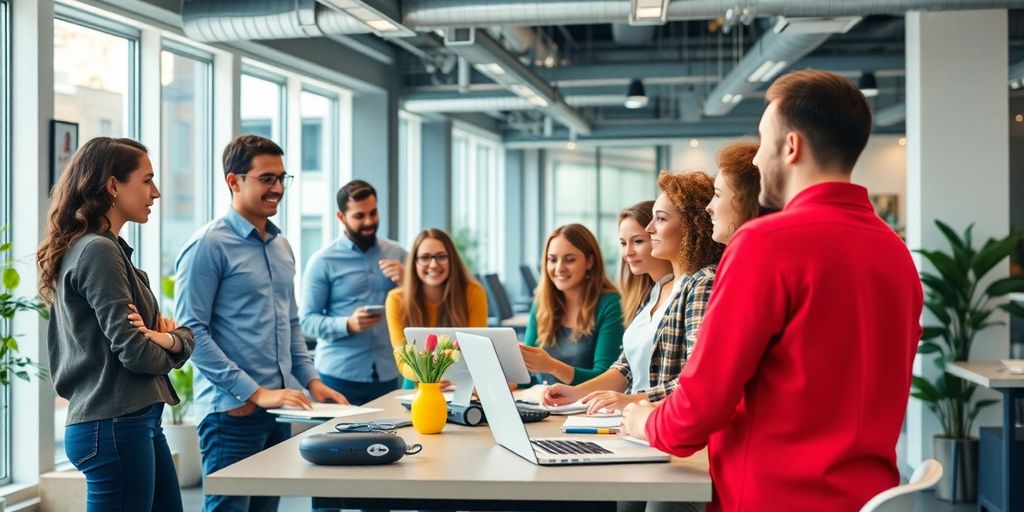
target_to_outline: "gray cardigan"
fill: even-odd
[[[130,263],[131,249],[121,238],[108,233],[88,234],[75,241],[62,260],[57,277],[48,331],[49,366],[56,393],[70,401],[66,425],[120,416],[158,402],[174,405],[180,402],[167,376],[170,369],[181,367],[191,354],[194,347],[193,334],[188,328],[180,327],[170,333],[185,347],[180,353],[173,354],[145,338],[126,318],[130,311],[127,304],[134,303],[148,328],[155,328],[159,312],[157,300],[150,290],[148,276]]]

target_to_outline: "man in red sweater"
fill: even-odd
[[[848,80],[830,73],[809,70],[787,74],[776,81],[766,93],[768,104],[759,126],[761,146],[753,161],[761,173],[761,203],[783,211],[747,223],[736,232],[722,259],[694,353],[680,375],[679,388],[656,408],[647,403],[633,404],[624,410],[624,429],[632,436],[646,437],[655,448],[684,457],[708,445],[714,491],[709,511],[856,511],[875,494],[899,483],[895,449],[909,394],[912,364],[921,332],[922,288],[906,244],[875,213],[864,188],[850,183],[850,174],[870,134],[871,114],[864,96]]]

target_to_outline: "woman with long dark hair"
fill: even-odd
[[[40,294],[51,307],[48,332],[49,364],[57,394],[69,400],[64,446],[69,459],[87,478],[87,511],[128,510],[181,511],[182,505],[175,471],[160,421],[164,405],[180,403],[166,374],[185,363],[195,346],[192,332],[161,316],[147,275],[131,263],[132,248],[118,235],[127,222],[146,223],[159,192],[153,180],[154,172],[145,147],[132,139],[93,138],[75,153],[54,189],[46,235],[37,252]]]
[[[487,327],[488,315],[488,305],[485,290],[481,284],[472,279],[449,235],[442,230],[430,228],[418,234],[407,257],[402,285],[388,293],[385,304],[388,327],[392,345],[397,348],[405,343],[404,327]],[[410,388],[415,376],[407,370],[402,375],[407,379],[405,387]],[[401,371],[404,367],[395,357]]]

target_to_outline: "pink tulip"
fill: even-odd
[[[433,351],[436,347],[438,343],[438,337],[434,334],[429,334],[426,338],[426,344],[425,346],[427,351]]]

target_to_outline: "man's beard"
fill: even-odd
[[[782,154],[775,154],[771,160],[771,163],[760,169],[761,175],[761,184],[762,188],[759,199],[759,202],[762,207],[779,210],[783,209],[785,200],[784,195],[785,184],[781,166]]]
[[[359,247],[364,250],[373,245],[376,241],[376,234],[379,224],[373,224],[373,234],[369,235],[364,235],[358,231],[352,229],[346,225],[346,232],[349,238]]]

